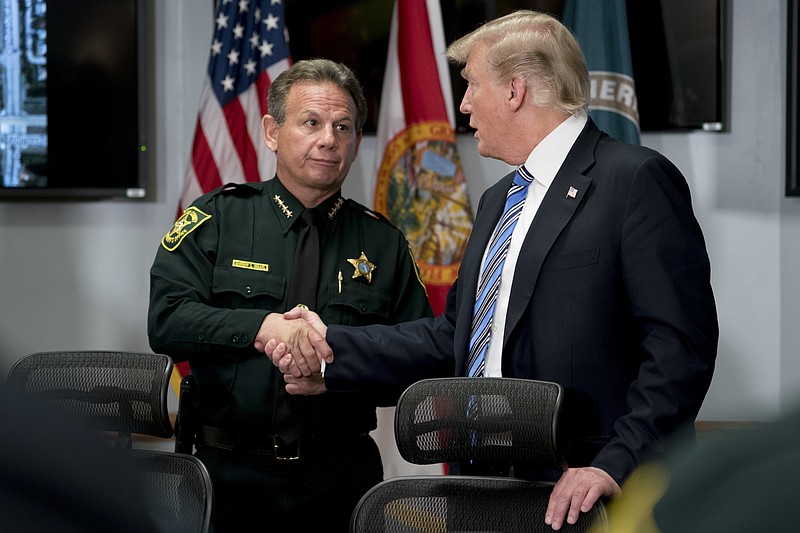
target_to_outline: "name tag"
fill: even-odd
[[[258,271],[269,272],[269,265],[267,264],[251,262],[251,261],[238,260],[234,259],[232,262],[232,266],[235,268],[240,268],[254,270]]]

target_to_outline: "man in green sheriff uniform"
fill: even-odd
[[[328,60],[298,61],[273,81],[268,98],[270,113],[263,118],[265,144],[277,155],[276,178],[262,183],[224,186],[195,200],[162,240],[152,267],[148,333],[152,349],[181,361],[188,360],[195,383],[191,404],[197,423],[197,453],[211,472],[215,493],[214,524],[216,531],[244,531],[256,524],[279,531],[301,520],[309,531],[346,531],[351,511],[363,492],[384,478],[379,451],[368,432],[376,427],[376,398],[361,392],[328,394],[307,398],[285,397],[283,376],[268,358],[254,348],[254,342],[278,336],[278,328],[295,326],[282,318],[282,312],[303,302],[288,301],[293,278],[306,276],[309,264],[296,264],[295,253],[304,223],[300,216],[312,207],[318,214],[320,253],[316,303],[309,304],[326,322],[346,325],[391,324],[433,315],[406,238],[381,216],[341,196],[341,185],[357,153],[367,107],[358,81],[346,67]],[[282,430],[288,409],[291,431]],[[306,512],[311,504],[318,512]]]

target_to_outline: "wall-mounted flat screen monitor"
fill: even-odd
[[[141,198],[146,196],[145,156],[147,147],[145,132],[144,99],[146,95],[144,68],[145,34],[145,0],[1,0],[3,7],[3,37],[0,47],[2,62],[2,96],[0,114],[0,164],[2,168],[0,199],[108,198],[112,197]]]

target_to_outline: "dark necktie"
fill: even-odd
[[[318,214],[315,209],[306,209],[301,213],[301,218],[305,225],[300,234],[293,265],[293,274],[289,292],[288,304],[289,308],[299,305],[303,305],[313,310],[316,306],[316,297],[319,274],[320,256],[320,245],[318,223]]]
[[[306,208],[301,215],[304,226],[301,230],[292,267],[293,271],[287,303],[288,309],[300,305],[316,310],[316,297],[320,266],[319,213],[314,209]],[[278,372],[277,392],[274,429],[276,434],[285,445],[292,445],[302,434],[308,407],[308,398],[288,395],[285,391],[285,382]]]
[[[501,274],[510,243],[512,234],[522,210],[529,186],[533,178],[527,171],[524,166],[520,166],[514,177],[513,183],[508,192],[504,211],[495,229],[489,244],[489,249],[479,277],[471,329],[467,375],[471,377],[483,377],[485,363],[485,358],[491,336],[497,297],[499,290]]]

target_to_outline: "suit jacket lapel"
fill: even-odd
[[[510,296],[504,333],[504,352],[507,348],[506,342],[530,303],[544,261],[559,235],[584,200],[593,179],[584,175],[594,163],[594,149],[601,136],[601,132],[590,119],[570,151],[548,190],[539,208],[523,243],[517,263],[525,267],[516,269]]]

